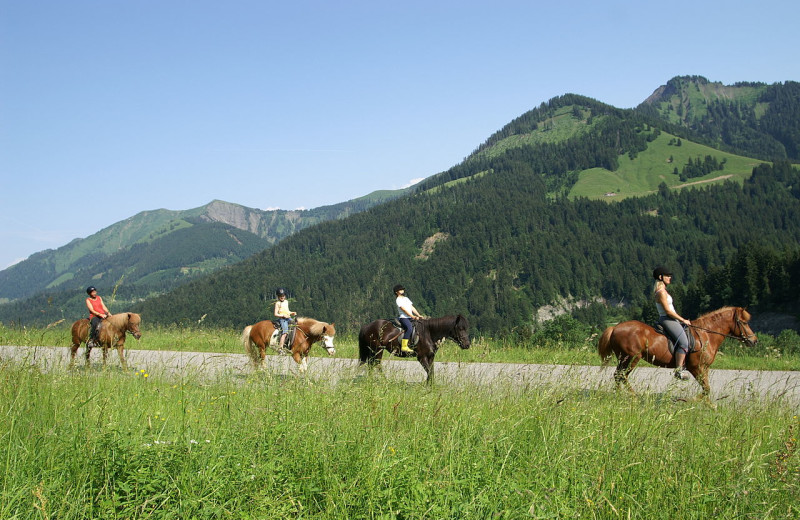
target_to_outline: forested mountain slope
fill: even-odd
[[[649,273],[656,264],[671,265],[682,282],[694,280],[702,273],[731,261],[742,250],[757,248],[780,251],[787,244],[797,244],[800,239],[800,174],[788,164],[759,167],[758,174],[741,185],[730,183],[703,189],[673,191],[665,188],[658,194],[612,204],[584,199],[549,201],[541,178],[520,162],[502,171],[439,190],[435,197],[425,193],[386,204],[342,221],[325,223],[297,234],[235,266],[182,287],[166,296],[148,300],[136,308],[158,322],[190,322],[206,315],[206,322],[238,326],[264,318],[275,287],[286,286],[295,300],[292,307],[301,313],[353,328],[366,321],[393,314],[391,288],[396,283],[405,283],[415,304],[432,316],[464,312],[482,333],[497,333],[531,325],[536,308],[563,298],[593,299],[600,297],[642,304],[650,285]],[[730,295],[729,304],[739,303],[740,295]],[[795,288],[798,279],[787,280]]]

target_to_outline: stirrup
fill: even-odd
[[[674,372],[674,376],[676,379],[684,381],[689,380],[689,375],[685,372],[687,372],[684,367],[677,367]]]

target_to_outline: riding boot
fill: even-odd
[[[285,347],[284,347],[286,339],[287,339],[287,334],[283,334],[280,339],[279,350],[280,352],[284,351]]]
[[[401,342],[401,347],[400,349],[401,353],[407,354],[414,353],[414,351],[408,346],[409,340],[407,339],[402,339]]]
[[[678,353],[677,350],[675,356],[676,364],[676,368],[674,372],[674,378],[681,380],[688,380],[689,376],[686,371],[684,366],[686,355],[685,353]]]

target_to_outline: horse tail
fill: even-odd
[[[246,353],[255,361],[259,361],[258,356],[257,350],[253,348],[253,343],[250,337],[250,334],[252,329],[252,325],[244,328],[241,337],[241,342],[244,348]]]
[[[370,346],[370,342],[366,331],[367,327],[362,327],[359,333],[358,339],[359,349],[359,354],[360,364],[362,365],[368,362],[374,355]]]
[[[610,326],[605,329],[600,338],[598,342],[598,353],[601,358],[603,366],[607,365],[608,362],[613,353],[611,346],[611,337],[614,330],[614,326]]]

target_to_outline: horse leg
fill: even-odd
[[[434,355],[421,355],[417,357],[419,361],[427,373],[426,384],[432,385],[434,380]]]
[[[265,368],[266,350],[266,343],[258,345],[258,354],[259,358],[258,361],[253,361],[255,368],[262,370]]]
[[[622,384],[631,394],[636,395],[630,384],[628,377],[638,361],[638,359],[634,359],[629,355],[624,355],[619,358],[619,362],[614,374],[614,379],[618,389]]]
[[[304,348],[298,348],[292,348],[292,357],[299,366],[299,371],[301,375],[305,375],[307,370],[308,364],[307,358],[310,347]]]
[[[70,348],[70,361],[69,366],[70,368],[74,366],[77,352],[80,346],[80,342],[76,344],[73,339],[73,342]]]
[[[124,338],[118,342],[116,346],[120,360],[123,371],[128,371],[126,360],[124,354],[124,345],[125,343]]]
[[[689,372],[693,375],[702,388],[701,393],[696,396],[694,400],[698,401],[702,400],[707,402],[712,406],[714,406],[710,398],[710,393],[709,374],[708,366],[702,365],[689,368]]]

